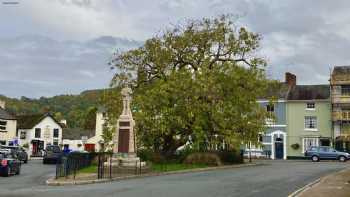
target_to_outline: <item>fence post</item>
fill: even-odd
[[[110,154],[110,158],[109,167],[110,179],[112,179],[112,156],[114,155]]]
[[[139,165],[140,172],[140,176],[142,173],[142,168],[141,170],[142,164],[142,160],[140,158],[140,167]]]
[[[100,167],[100,162],[101,158],[100,160],[100,154],[98,154],[98,179],[102,178],[100,176],[100,170],[101,172]]]
[[[58,173],[59,163],[57,161],[56,166],[56,174],[55,179],[58,179]]]
[[[74,181],[76,177],[76,175],[77,163],[79,162],[75,161],[74,160],[74,164],[73,177]]]

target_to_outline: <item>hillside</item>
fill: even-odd
[[[58,119],[66,119],[69,127],[78,127],[82,128],[87,127],[92,127],[95,125],[90,123],[95,122],[94,116],[91,115],[91,113],[95,113],[98,106],[100,106],[102,96],[104,95],[105,90],[89,90],[85,91],[78,95],[60,95],[52,97],[41,97],[38,99],[34,99],[23,97],[19,99],[5,97],[7,96],[0,95],[0,99],[6,101],[6,107],[9,112],[19,115],[24,114],[28,114],[49,112],[53,114]]]

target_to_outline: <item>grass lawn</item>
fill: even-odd
[[[204,164],[191,164],[173,163],[169,163],[163,164],[155,163],[151,165],[151,171],[156,172],[160,172],[175,171],[188,169],[201,168],[209,167],[208,165]],[[78,173],[97,173],[98,169],[97,165],[92,165],[78,171]]]
[[[152,171],[156,172],[160,172],[175,171],[189,169],[200,168],[209,167],[208,165],[204,164],[190,164],[174,163],[170,163],[162,164],[154,163],[156,164],[152,164],[151,169],[152,167]]]
[[[98,167],[97,165],[92,165],[90,166],[89,166],[78,171],[78,173],[97,173]]]

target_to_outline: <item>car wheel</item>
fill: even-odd
[[[20,169],[19,167],[16,173],[16,175],[19,175],[20,173]]]
[[[5,169],[7,170],[4,171],[4,175],[5,177],[9,177],[10,175],[10,173],[11,171],[9,167]]]
[[[314,162],[318,162],[319,161],[319,157],[315,155],[313,156],[312,157],[312,161]]]
[[[343,156],[340,156],[339,159],[340,162],[345,162],[346,160],[347,159]]]

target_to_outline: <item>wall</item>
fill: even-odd
[[[32,148],[31,141],[34,139],[44,141],[44,148],[49,144],[53,144],[54,139],[53,137],[53,130],[55,129],[59,129],[59,134],[58,138],[54,138],[58,140],[58,144],[62,144],[62,129],[52,118],[48,116],[49,117],[44,118],[41,122],[36,125],[31,129],[21,130],[19,130],[18,135],[20,135],[20,131],[26,131],[26,139],[24,140],[20,140],[20,145],[24,145],[25,143],[29,143],[29,147],[28,154],[31,155],[32,153]],[[41,134],[40,138],[35,138],[35,128],[41,128]],[[46,131],[48,135],[46,137],[45,135]]]
[[[331,105],[328,99],[322,101],[288,101],[287,106],[287,123],[288,138],[287,136],[288,142],[287,146],[288,148],[288,156],[303,156],[302,148],[303,144],[302,141],[303,137],[331,137],[332,128],[331,115]],[[309,131],[305,130],[304,125],[304,116],[317,116],[317,131]],[[306,107],[307,102],[315,102],[315,110],[307,110]],[[299,149],[295,150],[296,149],[291,148],[291,144],[299,144]]]
[[[8,132],[0,132],[0,140],[2,140],[6,141],[6,145],[8,145],[8,141],[11,140],[15,139],[16,137],[17,121],[15,120],[6,120],[0,119],[1,121],[5,121],[7,122],[6,127],[6,131]]]
[[[69,149],[73,151],[82,151],[84,150],[84,146],[83,145],[82,140],[73,140],[63,139],[63,143],[61,144],[65,145],[67,144],[69,145]]]

